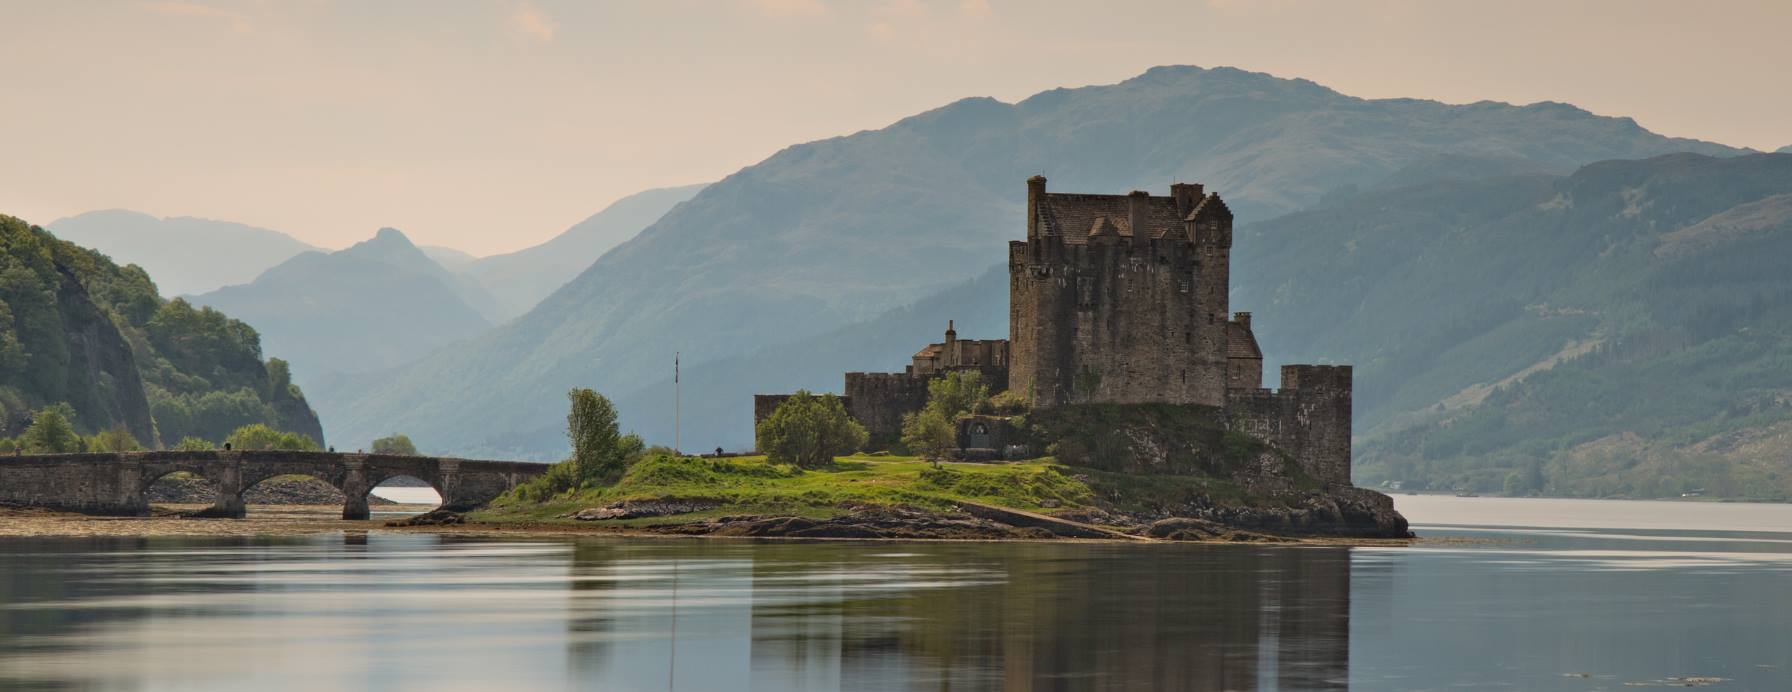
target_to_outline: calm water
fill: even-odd
[[[1025,544],[755,543],[697,540],[470,540],[380,533],[289,539],[0,540],[0,687],[111,689],[721,690],[882,689],[1429,689],[1612,690],[1688,676],[1722,677],[1715,689],[1792,690],[1792,533],[1792,506],[1707,505],[1397,497],[1423,535],[1449,539],[1406,548]]]

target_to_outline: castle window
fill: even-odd
[[[1207,317],[1208,324],[1212,325],[1216,322],[1213,314],[1209,313]]]
[[[1184,334],[1185,340],[1185,344],[1192,344],[1192,331],[1185,331]]]
[[[1181,293],[1189,293],[1191,287],[1190,280],[1184,279],[1179,282],[1179,289]]]

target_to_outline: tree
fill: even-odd
[[[850,418],[838,398],[830,394],[817,396],[800,389],[784,401],[755,428],[758,448],[773,462],[795,464],[801,467],[816,468],[831,464],[834,456],[849,453],[863,446],[868,438],[865,428]]]
[[[72,407],[64,402],[42,408],[34,413],[31,424],[20,436],[19,447],[29,453],[77,453],[83,451],[83,441],[71,423],[74,413]]]
[[[374,440],[371,447],[372,451],[377,454],[409,455],[414,456],[418,454],[418,450],[408,436],[402,434],[394,433],[393,435]]]
[[[605,397],[591,389],[576,388],[568,392],[570,406],[567,421],[567,433],[573,448],[572,460],[577,471],[576,478],[581,485],[610,483],[618,478],[628,465],[640,457],[644,449],[644,442],[636,434],[620,434],[613,404]]]
[[[224,442],[235,450],[277,450],[300,451],[318,451],[318,444],[307,436],[295,433],[278,431],[262,423],[255,423],[237,428]]]
[[[954,421],[958,416],[968,413],[979,403],[988,398],[989,394],[987,386],[982,382],[981,373],[975,371],[951,371],[944,376],[928,381],[928,408],[938,411],[944,420],[948,422]]]
[[[948,421],[939,411],[930,406],[920,411],[907,414],[903,417],[902,442],[908,449],[929,459],[937,460],[945,457],[950,450],[956,448],[956,432],[952,422]]]
[[[172,449],[178,451],[207,451],[216,449],[216,445],[201,438],[190,436],[182,438]]]
[[[91,436],[87,441],[87,450],[91,452],[125,452],[142,450],[142,446],[124,426],[120,424]]]

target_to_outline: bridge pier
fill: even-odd
[[[368,485],[365,469],[365,459],[350,459],[344,460],[345,476],[340,489],[346,497],[342,517],[346,520],[367,520],[371,515],[367,497],[371,489]]]
[[[215,500],[212,506],[193,515],[204,518],[224,518],[241,519],[246,517],[246,503],[243,498],[244,486],[242,464],[235,453],[226,452],[219,455],[231,463],[213,465],[208,475],[216,477],[207,479],[212,481],[215,493]]]

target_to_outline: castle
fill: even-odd
[[[920,350],[904,373],[846,373],[844,402],[847,412],[867,428],[875,446],[898,439],[902,415],[925,405],[928,380],[956,370],[977,370],[994,391],[1010,390],[1035,409],[1078,404],[1176,404],[1205,406],[1229,427],[1269,443],[1291,455],[1309,475],[1325,483],[1349,483],[1352,374],[1350,366],[1284,365],[1279,391],[1262,388],[1263,356],[1252,330],[1250,312],[1229,313],[1229,267],[1234,217],[1223,200],[1198,184],[1176,183],[1163,198],[1139,190],[1126,195],[1050,193],[1042,176],[1027,180],[1026,239],[1009,243],[1010,298],[1009,340],[959,340],[949,322],[944,341]],[[755,402],[756,421],[769,414],[783,395],[758,395]],[[960,443],[981,439],[961,428]],[[987,423],[977,422],[977,430],[986,435]]]

